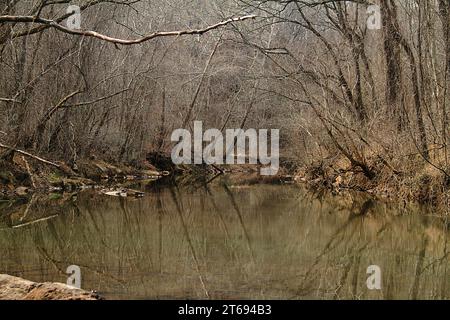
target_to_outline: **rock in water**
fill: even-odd
[[[60,283],[52,283],[48,282],[44,283],[37,283],[20,278],[2,274],[0,274],[0,300],[102,300],[97,294],[79,289]]]

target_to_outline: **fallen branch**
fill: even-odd
[[[139,44],[159,37],[176,37],[186,35],[201,35],[215,29],[220,28],[232,23],[256,18],[256,15],[249,15],[241,17],[232,18],[204,28],[202,29],[198,29],[174,31],[155,32],[137,39],[123,39],[111,37],[94,31],[86,30],[81,30],[71,29],[60,24],[54,20],[46,19],[34,16],[16,16],[6,15],[4,16],[0,16],[0,23],[34,23],[44,25],[58,30],[65,33],[87,37],[91,37],[116,44],[129,45]]]
[[[51,216],[39,219],[25,223],[17,225],[12,226],[13,229],[15,229],[24,227],[38,223],[42,222],[55,218],[59,216],[60,215],[56,214]]]
[[[57,168],[60,168],[60,165],[57,164],[44,159],[34,155],[22,150],[16,149],[12,147],[0,143],[0,147],[3,148],[12,150],[25,156],[29,157],[46,164],[53,166]]]
[[[22,155],[22,160],[24,161],[28,174],[29,174],[32,185],[33,188],[36,189],[36,185],[34,177],[32,173],[31,168],[29,164],[24,155]]]

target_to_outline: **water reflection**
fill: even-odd
[[[151,190],[143,199],[128,199],[103,196],[91,191],[43,201],[36,196],[28,203],[17,205],[0,204],[0,272],[19,276],[36,281],[51,281],[66,282],[66,267],[74,264],[82,267],[82,288],[95,290],[109,298],[181,298],[328,299],[449,299],[449,225],[446,219],[422,214],[411,208],[403,210],[357,196],[335,197],[311,194],[295,186],[256,185],[252,186],[231,186],[220,180],[211,185],[188,188],[171,187]],[[368,291],[366,270],[369,265],[379,265],[382,271],[382,290]]]

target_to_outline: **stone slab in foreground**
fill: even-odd
[[[48,282],[44,283],[38,283],[7,275],[0,274],[0,300],[99,300],[101,299],[97,294],[79,289],[60,283],[52,283]]]

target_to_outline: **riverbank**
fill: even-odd
[[[259,176],[259,166],[245,165],[198,166],[175,166],[167,155],[156,153],[149,153],[146,160],[129,163],[113,163],[94,157],[79,160],[72,166],[60,161],[54,162],[27,156],[17,152],[11,151],[2,154],[0,158],[0,197],[9,198],[25,196],[29,194],[67,191],[71,192],[95,186],[115,187],[140,181],[155,180],[167,175],[175,176],[178,182],[191,184],[197,180],[206,183],[223,174],[233,173],[233,180],[238,180],[243,184],[267,183],[271,184],[286,183],[304,183],[308,188],[329,190],[335,194],[340,194],[346,191],[356,191],[363,192],[382,198],[405,202],[412,202],[433,207],[442,214],[448,214],[450,195],[450,178],[436,167],[419,159],[400,162],[388,162],[382,157],[367,157],[366,162],[370,174],[353,164],[343,156],[330,157],[314,161],[310,164],[303,165],[290,161],[281,161],[282,166],[277,176]]]
[[[167,176],[181,184],[208,183],[220,175],[232,173],[235,179],[240,180],[243,184],[270,183],[276,184],[293,181],[293,177],[287,169],[281,169],[277,176],[259,176],[260,166],[248,165],[223,165],[219,166],[197,165],[193,166],[173,164],[170,156],[158,153],[149,153],[145,160],[128,163],[115,163],[109,160],[100,159],[93,157],[78,160],[75,164],[70,165],[61,161],[51,161],[33,156],[27,156],[13,150],[0,154],[0,198],[16,198],[36,193],[69,192],[95,187],[118,188],[139,183],[143,181],[152,181]]]
[[[381,198],[405,202],[412,202],[432,207],[443,214],[448,214],[450,195],[450,179],[437,168],[430,164],[419,161],[410,161],[399,164],[386,164],[382,158],[373,158],[366,160],[373,175],[369,176],[362,170],[354,166],[344,157],[337,156],[332,158],[324,159],[296,169],[295,174],[295,181],[306,184],[309,188],[331,190],[335,195],[349,190],[364,192]]]
[[[14,151],[10,151],[0,155],[0,197],[7,198],[19,197],[34,193],[40,193],[64,191],[70,192],[99,185],[110,185],[119,184],[127,181],[148,180],[154,180],[168,174],[169,172],[157,168],[147,161],[142,161],[138,163],[113,163],[94,157],[77,161],[76,164],[70,166],[66,163],[61,161],[45,161],[31,157],[27,157]]]

